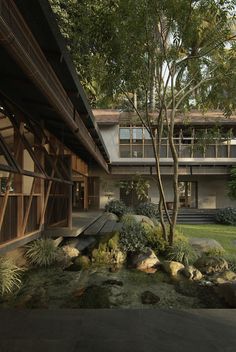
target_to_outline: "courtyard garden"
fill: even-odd
[[[17,256],[2,257],[0,263],[1,289],[0,307],[5,308],[41,308],[45,309],[66,308],[171,308],[181,309],[188,308],[236,308],[236,243],[236,230],[235,226],[217,224],[205,225],[178,225],[172,246],[164,238],[158,218],[157,206],[151,203],[142,203],[134,210],[126,208],[121,201],[111,201],[106,208],[106,216],[120,224],[120,230],[95,237],[92,241],[82,234],[76,238],[39,239],[17,250]],[[81,242],[89,241],[81,250]]]

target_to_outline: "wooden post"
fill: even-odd
[[[84,181],[84,208],[87,212],[88,208],[88,178],[85,176],[83,177]]]
[[[14,192],[20,195],[17,195],[17,237],[20,237],[22,233],[22,228],[24,213],[24,205],[23,184],[23,176],[19,174],[15,174],[14,177]],[[23,169],[24,159],[24,147],[20,137],[18,133],[17,134],[14,127],[14,154],[17,161],[20,167]],[[19,130],[22,135],[24,131],[24,125],[22,120],[20,124]]]

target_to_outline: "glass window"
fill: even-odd
[[[131,157],[130,148],[131,148],[130,145],[121,145],[120,148],[120,157],[123,158],[129,158]]]
[[[129,144],[130,142],[130,129],[128,128],[120,128],[120,143],[123,144]]]
[[[151,145],[145,145],[144,148],[144,157],[147,158],[153,158],[154,156],[153,146]]]
[[[230,157],[232,158],[236,158],[236,145],[231,145],[230,148]]]
[[[215,145],[208,145],[206,146],[205,157],[208,158],[215,158],[216,156],[216,150]]]
[[[192,148],[190,144],[190,146],[188,145],[181,145],[180,150],[180,158],[190,158],[191,156],[191,150]]]
[[[142,135],[143,129],[141,128],[133,128],[132,143],[135,144],[142,144],[142,137],[143,139]]]
[[[218,157],[221,158],[227,158],[228,156],[228,149],[227,145],[219,145],[218,148]]]
[[[141,145],[133,145],[132,148],[132,157],[135,158],[142,158],[143,156],[143,146]]]
[[[151,144],[151,137],[149,133],[145,128],[144,131],[144,143],[147,144]]]

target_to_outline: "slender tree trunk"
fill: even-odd
[[[134,103],[134,107],[137,111],[137,104],[138,106],[137,101],[137,92],[135,89],[134,92],[133,99],[134,97],[133,105]]]
[[[175,70],[173,67],[173,70],[171,80],[172,105],[171,115],[170,119],[169,138],[169,142],[172,154],[173,162],[174,173],[173,174],[173,189],[174,193],[173,204],[173,209],[170,227],[169,238],[169,244],[172,245],[173,243],[175,232],[178,214],[179,202],[179,198],[178,177],[178,155],[175,147],[174,140],[175,115],[175,105],[174,84],[174,80]],[[166,114],[168,113],[166,110]]]

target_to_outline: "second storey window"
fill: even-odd
[[[223,131],[222,134],[221,139],[213,137],[207,129],[196,128],[186,129],[179,128],[175,130],[174,138],[174,142],[179,158],[235,158],[236,154],[236,142],[231,135],[227,137],[228,132]],[[148,131],[143,127],[139,127],[120,127],[119,137],[120,151],[120,158],[154,158],[154,153],[151,137]],[[163,135],[160,146],[160,158],[172,158],[171,151],[167,137]]]

